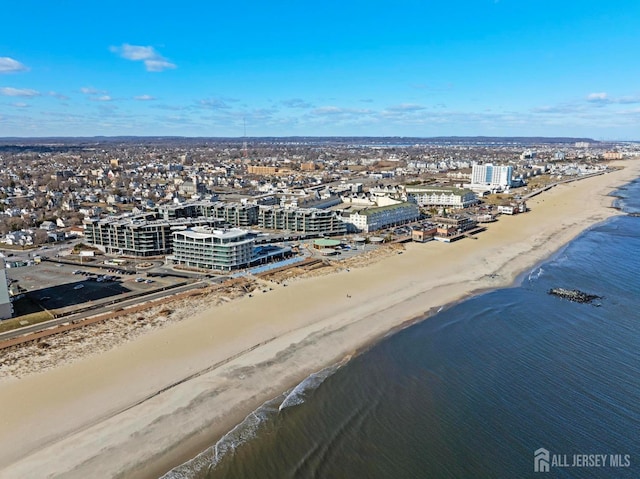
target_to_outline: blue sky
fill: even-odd
[[[582,1],[549,0],[333,1],[201,1],[195,2],[23,0],[4,4],[0,33],[0,136],[65,136],[124,135],[243,136],[245,123],[247,136],[436,136],[440,135],[551,136],[584,136],[599,139],[640,139],[640,2],[636,0]]]

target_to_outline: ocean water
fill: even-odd
[[[451,307],[430,318],[390,336],[347,363],[314,374],[290,392],[264,405],[210,449],[165,476],[172,478],[506,478],[537,477],[586,478],[639,478],[640,468],[640,217],[620,216],[591,228],[545,263],[526,273],[515,287],[488,292]],[[552,287],[576,288],[603,297],[594,304],[577,304],[548,294]],[[640,180],[618,191],[617,206],[628,212],[640,212]],[[572,466],[575,455],[606,454],[605,467],[561,467],[553,459]],[[545,447],[550,453],[550,472],[534,472],[534,450]],[[611,455],[616,456],[625,467],[611,467]]]

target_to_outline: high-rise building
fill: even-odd
[[[491,187],[507,187],[512,185],[513,166],[494,165],[489,163],[480,165],[474,164],[472,168],[472,179],[471,183],[474,185],[485,185]]]

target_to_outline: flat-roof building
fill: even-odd
[[[513,167],[509,165],[494,165],[489,163],[480,165],[475,163],[472,167],[472,174],[471,185],[483,185],[492,188],[500,187],[501,189],[512,185]]]
[[[264,229],[285,230],[310,234],[321,234],[334,235],[345,234],[347,230],[346,224],[342,220],[338,213],[334,211],[311,208],[285,208],[277,206],[259,206],[257,226]]]
[[[477,226],[477,221],[467,216],[459,215],[443,217],[436,217],[432,220],[437,226],[437,235],[442,236],[450,236],[462,233],[470,230]]]
[[[178,229],[184,229],[196,226],[213,226],[219,221],[214,218],[180,218],[171,220],[157,219],[157,213],[153,212],[129,217],[108,217],[103,219],[89,218],[83,221],[85,228],[85,235],[87,242],[98,247],[107,253],[143,257],[167,255],[172,252],[173,232]]]
[[[209,227],[195,227],[180,231],[174,231],[173,236],[173,254],[167,258],[175,264],[201,269],[229,271],[249,266],[253,259],[255,239],[248,231],[236,228],[225,230],[216,229]]]
[[[413,202],[422,207],[447,207],[456,209],[469,207],[477,203],[478,199],[476,194],[472,191],[468,189],[452,188],[425,186],[406,186],[405,191],[408,200]]]
[[[175,205],[162,205],[157,207],[160,217],[166,220],[172,220],[182,218],[206,217],[219,219],[233,227],[239,227],[246,228],[257,223],[258,215],[258,205],[233,202],[211,201],[196,201]]]
[[[369,208],[349,215],[348,222],[354,225],[354,227],[360,231],[369,232],[385,228],[391,226],[396,226],[417,220],[420,216],[420,211],[416,204],[409,202],[401,202],[396,204],[392,204],[385,206]]]

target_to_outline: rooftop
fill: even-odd
[[[243,237],[247,235],[249,231],[238,228],[234,228],[221,230],[209,227],[194,227],[194,228],[183,230],[176,233],[195,239],[202,239],[214,237],[221,239],[235,239]]]
[[[314,241],[314,245],[324,248],[331,248],[339,246],[342,242],[338,240],[328,239],[320,238],[322,239],[317,239]]]
[[[390,211],[402,208],[408,207],[417,208],[415,204],[408,202],[401,202],[401,203],[390,205],[378,207],[371,207],[358,213],[367,216],[381,212],[386,211]]]
[[[453,187],[441,187],[425,185],[418,185],[416,186],[407,186],[406,189],[407,192],[420,192],[449,193],[457,195],[464,195],[473,192],[468,189],[457,188]]]

